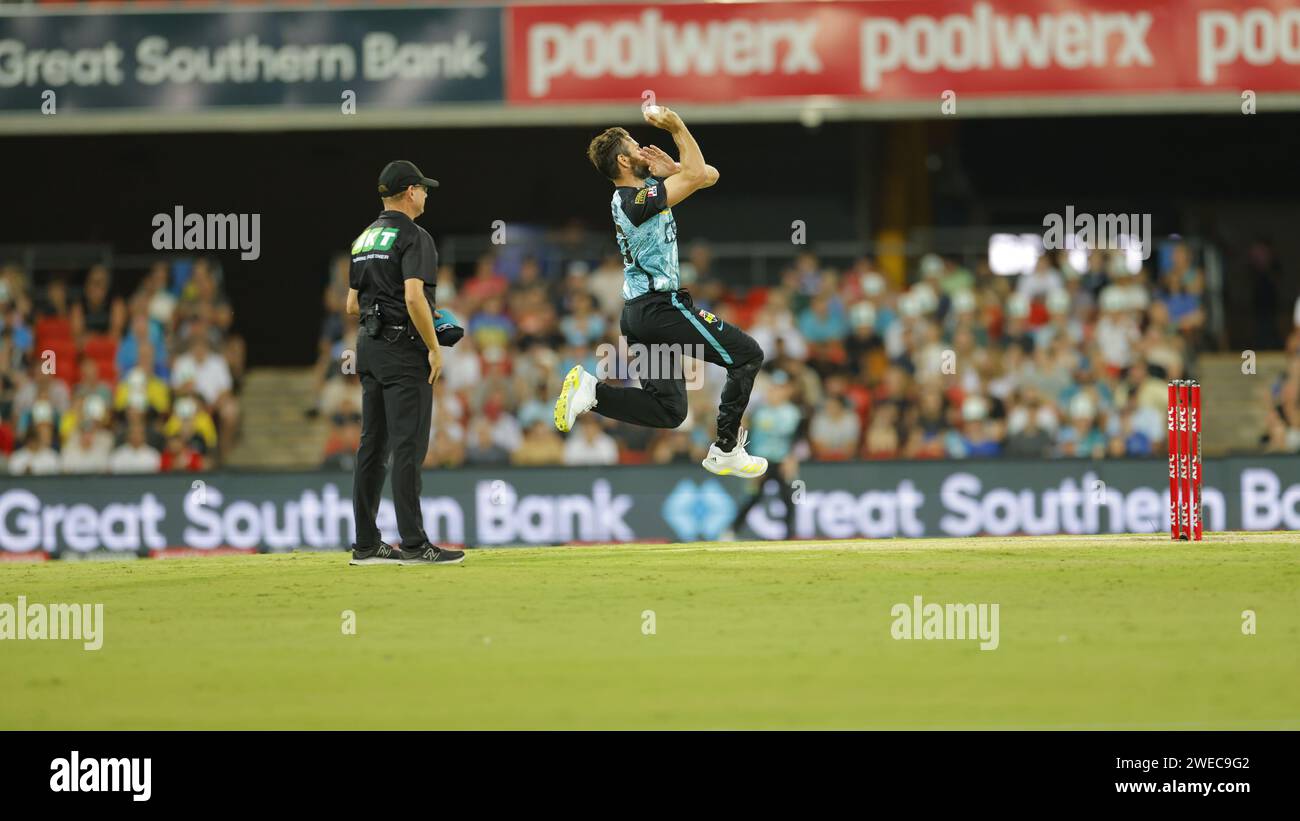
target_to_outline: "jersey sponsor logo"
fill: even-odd
[[[642,187],[637,193],[634,199],[635,204],[644,204],[647,200],[647,198],[654,198],[657,194],[657,185],[653,186]]]
[[[399,228],[378,226],[369,228],[356,238],[351,248],[351,254],[357,254],[372,250],[387,251],[391,249],[399,233]]]
[[[697,314],[708,323],[712,324],[718,321],[716,316],[709,312],[703,309],[699,309]]]

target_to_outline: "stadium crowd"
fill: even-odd
[[[1203,336],[1205,278],[1183,245],[1131,272],[1123,254],[1094,251],[1077,271],[1065,253],[1042,255],[1034,269],[1019,276],[995,276],[983,261],[972,268],[932,253],[918,258],[908,285],[886,276],[868,256],[836,268],[809,252],[798,255],[772,286],[741,287],[718,276],[707,243],[692,244],[680,272],[696,303],[747,330],[766,352],[745,423],[758,444],[779,414],[754,413],[766,404],[791,405],[799,414],[796,455],[816,460],[1146,456],[1164,452],[1167,379],[1184,377]],[[623,266],[616,254],[592,261],[571,260],[562,275],[547,278],[536,258],[513,259],[486,253],[464,278],[445,265],[439,276],[438,300],[467,326],[466,338],[445,352],[443,376],[435,386],[434,422],[426,465],[587,465],[695,462],[712,439],[724,371],[704,365],[702,387],[689,391],[689,416],[678,430],[649,430],[585,414],[574,432],[564,438],[553,429],[552,406],[564,373],[576,362],[602,378],[616,377],[611,354],[617,349]],[[359,382],[341,358],[355,346],[356,322],[344,314],[348,261],[339,259],[325,293],[326,312],[318,361],[319,405],[309,410],[331,420],[324,465],[348,468],[360,438]]]
[[[239,433],[240,415],[237,393],[244,368],[244,343],[232,329],[234,313],[222,289],[221,271],[212,262],[202,259],[155,262],[129,295],[114,288],[112,271],[98,264],[78,276],[57,274],[35,278],[13,263],[0,267],[0,472],[21,475],[203,471],[223,463]]]
[[[1260,437],[1260,445],[1268,453],[1300,453],[1300,298],[1295,302],[1293,330],[1285,342],[1286,365],[1273,381],[1268,392],[1265,428]]]

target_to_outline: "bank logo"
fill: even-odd
[[[690,479],[682,479],[665,500],[662,512],[665,519],[681,541],[715,540],[732,522],[736,513],[736,503],[716,479],[708,479],[698,484]]]

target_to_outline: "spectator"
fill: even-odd
[[[793,315],[789,309],[786,295],[783,291],[773,290],[769,294],[765,303],[757,312],[754,321],[749,329],[750,334],[763,351],[766,360],[773,361],[783,354],[802,359],[807,355],[807,346],[802,334],[795,325]]]
[[[199,322],[194,325],[196,332],[191,341],[189,352],[177,357],[173,372],[173,386],[179,389],[191,388],[203,401],[215,416],[222,434],[220,440],[219,461],[224,462],[228,456],[239,421],[239,404],[233,393],[233,381],[227,360],[213,353],[210,348],[208,338]],[[205,434],[205,440],[211,439]]]
[[[99,425],[108,418],[109,404],[100,394],[88,393],[79,397],[67,413],[60,415],[58,423],[58,441],[65,446],[82,427],[82,423],[88,420],[94,425]],[[113,435],[106,433],[111,448]]]
[[[565,443],[555,431],[552,423],[548,420],[537,420],[527,428],[520,446],[510,454],[510,464],[522,466],[558,465],[563,463],[565,458]]]
[[[872,416],[864,442],[863,459],[894,459],[899,457],[901,451],[898,427],[898,405],[891,403],[877,405],[877,410]]]
[[[618,463],[619,457],[617,445],[613,438],[604,432],[595,417],[589,415],[582,418],[577,436],[570,436],[565,440],[563,452],[563,464],[568,465],[612,465]]]
[[[95,264],[88,272],[82,293],[71,305],[69,314],[73,335],[79,348],[84,347],[86,337],[93,335],[106,335],[115,339],[120,338],[126,321],[126,311],[122,298],[110,296],[111,279],[107,267]]]
[[[566,343],[572,346],[594,345],[605,335],[606,325],[604,318],[594,311],[593,299],[587,292],[576,294],[572,303],[572,313],[561,320],[560,327]]]
[[[161,465],[161,455],[158,450],[148,444],[147,437],[147,429],[143,419],[137,418],[127,424],[126,440],[114,450],[109,460],[108,469],[115,474],[138,474],[159,472]]]
[[[338,413],[333,416],[331,430],[325,446],[325,457],[321,467],[328,470],[351,471],[355,468],[357,450],[360,448],[362,427],[360,412]]]
[[[498,295],[484,299],[482,310],[474,315],[469,324],[468,333],[474,340],[475,346],[481,350],[495,349],[501,352],[508,348],[515,334],[515,325],[504,311],[504,302]]]
[[[47,405],[42,404],[35,407],[36,420],[28,432],[24,446],[14,451],[7,462],[10,475],[51,475],[59,473],[61,465],[58,452],[54,449],[54,426],[49,415],[51,412]]]
[[[52,318],[68,320],[71,312],[70,298],[66,281],[60,276],[56,276],[49,280],[43,294],[36,307],[38,319]]]
[[[88,357],[82,357],[79,364],[80,378],[73,393],[74,400],[93,395],[102,399],[106,407],[111,404],[113,397],[113,389],[110,383],[101,379],[98,362]]]
[[[466,460],[465,447],[462,439],[452,434],[450,429],[439,427],[436,422],[431,437],[431,444],[424,464],[425,468],[452,468],[459,467],[464,464]]]
[[[843,461],[853,458],[857,450],[860,433],[860,423],[857,415],[848,409],[846,401],[841,396],[830,396],[822,409],[813,416],[809,431],[809,438],[814,458],[823,461]]]
[[[591,273],[589,288],[597,303],[600,311],[607,316],[616,316],[621,312],[623,305],[623,285],[625,281],[624,266],[619,256],[613,253],[604,255],[600,265]]]
[[[39,403],[45,403],[53,414],[56,427],[58,422],[58,417],[68,409],[70,404],[70,392],[67,384],[54,376],[54,372],[45,368],[42,360],[33,361],[30,378],[14,393],[12,413],[18,420],[18,436],[24,437],[30,421],[30,412]]]
[[[359,375],[354,371],[329,381],[323,390],[319,406],[320,411],[329,418],[334,419],[341,416],[353,416],[360,415],[362,392]]]
[[[318,401],[306,409],[306,415],[313,418],[322,412],[320,404],[327,386],[342,370],[336,347],[344,340],[346,299],[349,289],[350,257],[346,255],[337,255],[333,262],[329,279],[323,291],[322,302],[325,313],[317,341],[317,359],[314,365],[314,386],[313,397]]]
[[[1070,424],[1062,427],[1058,432],[1056,442],[1058,456],[1100,459],[1104,458],[1107,444],[1105,436],[1096,424],[1097,404],[1090,394],[1081,392],[1075,395],[1069,406]]]
[[[163,432],[168,439],[178,436],[182,438],[187,450],[192,450],[201,455],[209,453],[215,449],[218,441],[218,436],[215,422],[197,397],[188,393],[179,393],[176,398],[171,416],[164,425]],[[169,443],[167,452],[174,452]]]
[[[841,341],[848,335],[848,326],[842,305],[837,298],[820,294],[811,300],[809,306],[800,314],[798,326],[801,333],[808,342],[817,344]]]
[[[679,278],[683,287],[689,287],[701,281],[710,279],[713,273],[712,258],[712,251],[707,242],[698,239],[691,242],[687,249],[687,257],[679,266]]]
[[[469,440],[465,449],[465,463],[473,465],[502,465],[509,462],[509,452],[494,441],[492,425],[487,419],[479,418],[472,423],[469,434]]]
[[[165,472],[196,472],[204,470],[204,460],[202,454],[189,445],[183,432],[179,431],[168,437],[166,443],[166,448],[160,457],[160,471]]]
[[[123,375],[119,381],[114,392],[113,403],[114,410],[122,412],[136,396],[142,397],[145,404],[159,415],[165,414],[169,411],[171,402],[171,392],[166,382],[155,375],[154,358],[154,348],[147,343],[139,347],[136,365]]]
[[[1016,405],[1007,416],[1007,439],[1005,453],[1009,457],[1038,459],[1047,457],[1053,444],[1053,433],[1056,429],[1056,421],[1051,406],[1043,404],[1037,395],[1030,391],[1024,396],[1023,401]]]
[[[698,446],[694,443],[690,434],[680,429],[656,431],[651,441],[649,448],[650,461],[654,464],[689,464],[698,463],[698,458],[695,454]]]
[[[149,317],[148,303],[138,297],[132,303],[129,331],[118,345],[116,357],[117,370],[119,374],[124,374],[133,369],[139,361],[141,348],[148,346],[155,352],[165,350],[165,339],[163,326]],[[160,376],[166,372],[164,368],[159,367],[159,362],[155,360],[153,373]]]
[[[26,295],[25,282],[20,269],[15,266],[4,266],[0,271],[0,338],[8,340],[6,355],[10,367],[18,365],[18,359],[30,355],[34,342],[34,334],[31,325],[31,304]]]
[[[1064,282],[1060,272],[1054,266],[1051,257],[1047,254],[1043,254],[1037,260],[1034,268],[1030,273],[1022,275],[1019,279],[1016,286],[1016,293],[1021,297],[1031,302],[1036,301],[1045,301],[1050,293],[1064,289]]]
[[[102,428],[99,420],[103,418],[104,409],[96,403],[91,404],[98,409],[86,415],[78,424],[77,429],[64,445],[61,454],[61,471],[69,474],[104,473],[108,472],[113,445],[112,435]]]
[[[463,287],[463,295],[472,312],[489,299],[502,297],[506,293],[509,283],[506,277],[496,272],[495,267],[495,258],[490,254],[485,254],[478,259],[473,278]]]
[[[177,298],[169,291],[169,267],[166,261],[159,260],[152,264],[148,273],[140,284],[137,294],[145,302],[149,318],[162,329],[170,329],[173,325],[174,317],[177,305]]]
[[[189,351],[177,357],[174,366],[172,384],[174,388],[192,387],[208,406],[216,407],[225,395],[231,390],[232,380],[228,362],[212,353],[207,335],[200,332],[192,338]]]

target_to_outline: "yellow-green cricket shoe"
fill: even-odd
[[[580,365],[575,365],[566,375],[560,395],[555,405],[554,418],[556,428],[562,432],[570,432],[577,416],[589,410],[597,404],[595,395],[597,380]]]

